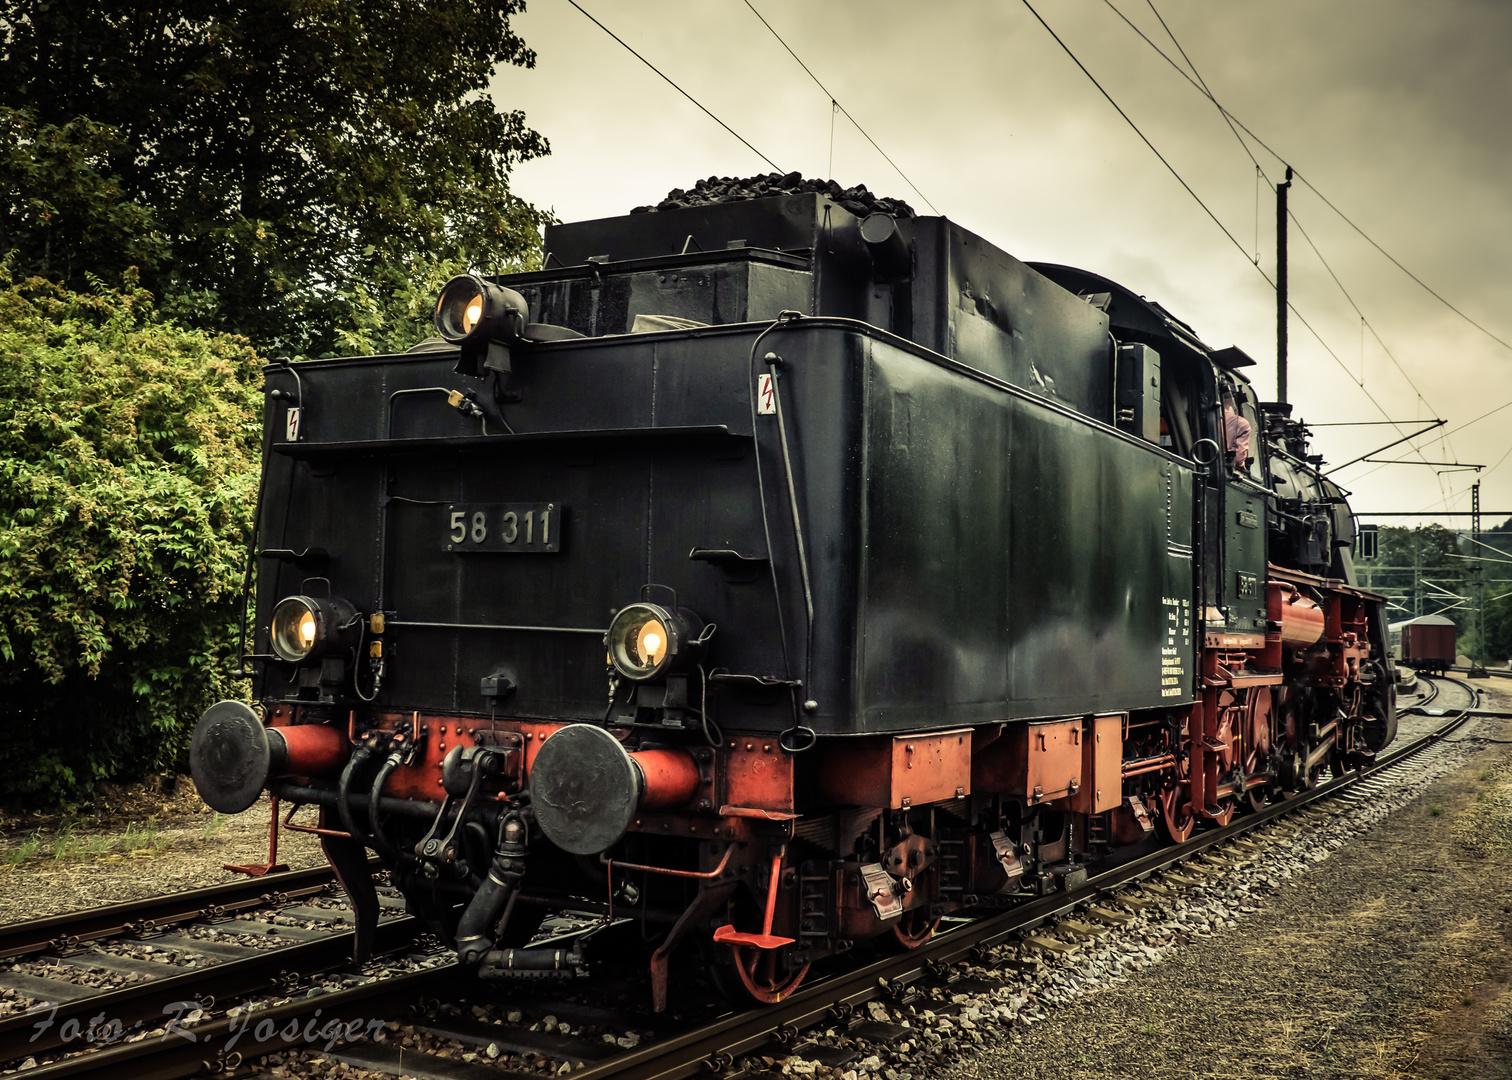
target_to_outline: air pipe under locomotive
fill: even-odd
[[[376,851],[414,911],[485,977],[512,978],[583,969],[584,953],[522,948],[550,910],[633,916],[646,944],[656,1006],[665,1004],[671,954],[686,941],[731,991],[770,1002],[791,992],[813,961],[861,946],[917,946],[947,914],[1065,888],[1096,866],[1370,760],[1396,732],[1381,597],[1357,587],[1352,565],[1353,519],[1286,407],[1256,402],[1239,349],[1212,349],[1162,307],[1085,270],[1022,263],[951,222],[836,189],[783,190],[769,177],[763,196],[548,228],[546,269],[504,278],[458,277],[435,309],[439,338],[405,354],[270,365],[256,542],[255,707],[222,701],[200,719],[190,752],[197,788],[217,811],[246,811],[266,789],[285,827],[316,831],[353,904],[362,952],[379,910],[367,860]],[[1220,404],[1228,396],[1250,423],[1249,445],[1227,447]]]

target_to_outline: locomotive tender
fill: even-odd
[[[242,812],[266,789],[286,808],[318,807],[320,838],[349,895],[364,950],[379,910],[366,856],[376,849],[409,903],[484,976],[527,975],[583,958],[520,948],[551,909],[635,916],[647,944],[656,1007],[664,1006],[672,951],[695,942],[730,987],[769,1002],[792,992],[813,962],[866,941],[917,946],[946,914],[1070,886],[1126,846],[1172,837],[1369,759],[1396,734],[1383,598],[1355,585],[1352,515],[1284,406],[1256,403],[1239,349],[1212,350],[1162,308],[1091,272],[1019,261],[946,219],[867,209],[834,187],[548,227],[546,269],[505,278],[456,278],[437,301],[439,343],[396,355],[270,365],[257,542],[255,688],[260,710],[222,701],[200,719],[190,753],[198,790],[216,810]],[[1225,394],[1252,425],[1249,451],[1236,467],[1222,435]]]

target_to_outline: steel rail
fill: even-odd
[[[206,919],[320,892],[336,879],[329,866],[286,872],[179,893],[0,926],[0,959],[51,949],[68,949],[87,941],[126,934],[139,934],[177,923]]]
[[[162,1022],[137,1042],[117,1043],[26,1070],[28,1080],[54,1080],[58,1078],[131,1076],[133,1080],[179,1080],[202,1073],[222,1074],[238,1068],[245,1061],[290,1048],[322,1048],[360,1036],[372,1036],[386,1021],[426,997],[455,997],[458,980],[470,977],[453,958],[419,971],[384,977],[348,989],[310,996],[306,995],[266,1008],[249,1009],[189,1027],[177,1023],[187,1010],[165,1011],[156,1017]],[[600,930],[602,923],[550,938],[528,947],[550,948]],[[400,920],[383,926],[398,932]]]
[[[103,1016],[106,1023],[118,1022],[126,1033],[151,1029],[173,1015],[170,1005],[188,1002],[209,1010],[218,1002],[241,999],[295,985],[307,976],[338,970],[350,966],[355,933],[337,930],[326,937],[276,948],[251,951],[248,956],[181,973],[165,965],[164,976],[68,1001],[52,1002],[0,1019],[0,1066],[9,1066],[26,1057],[62,1049],[90,1030],[92,1017]],[[376,956],[411,946],[426,929],[420,920],[406,916],[378,924],[373,945]]]
[[[135,1080],[180,1080],[203,1072],[220,1073],[236,1068],[242,1061],[293,1047],[321,1047],[356,1023],[355,1035],[372,1034],[374,1024],[403,1011],[406,1006],[457,977],[455,962],[382,979],[353,988],[312,998],[303,996],[282,1004],[187,1027],[175,1022],[183,1013],[161,1016],[163,1031],[137,1042],[112,1045],[27,1070],[28,1080],[127,1076]]]
[[[1483,668],[1486,677],[1512,678],[1512,669],[1500,668]],[[1452,666],[1448,669],[1467,675],[1474,669],[1468,667]]]

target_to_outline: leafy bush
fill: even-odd
[[[0,264],[0,611],[0,713],[9,737],[0,770],[0,798],[46,804],[82,796],[98,781],[172,767],[182,754],[194,719],[210,701],[242,692],[230,673],[243,570],[256,495],[261,407],[259,359],[242,338],[183,329],[163,320],[130,275],[122,288],[75,293],[39,278],[15,280],[8,264]]]

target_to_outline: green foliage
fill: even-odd
[[[56,800],[83,793],[96,781],[171,765],[199,712],[212,700],[240,693],[228,676],[238,593],[256,489],[261,407],[257,356],[399,351],[426,337],[436,289],[453,273],[531,268],[545,216],[507,192],[511,166],[548,150],[519,112],[500,112],[485,95],[497,64],[533,65],[534,55],[508,26],[522,0],[429,0],[351,4],[330,0],[195,0],[157,7],[113,0],[12,0],[0,18],[0,606],[0,714],[10,735],[0,773],[0,799]]]
[[[508,26],[521,0],[435,0],[354,4],[331,0],[198,0],[155,6],[108,0],[15,0],[0,26],[0,130],[11,150],[0,155],[0,190],[6,191],[1,253],[14,249],[21,269],[87,291],[87,276],[135,264],[165,313],[184,324],[243,332],[266,355],[322,355],[372,336],[375,297],[386,297],[418,267],[459,266],[489,271],[534,255],[542,216],[507,192],[512,165],[547,152],[546,141],[526,126],[522,113],[497,111],[485,90],[497,64],[534,65],[534,55]]]
[[[1512,655],[1512,569],[1497,560],[1512,552],[1512,519],[1482,531],[1480,545],[1465,535],[1435,524],[1413,529],[1387,526],[1379,529],[1379,557],[1360,563],[1366,586],[1389,594],[1400,606],[1392,610],[1391,619],[1397,621],[1418,614],[1441,614],[1456,622],[1458,654],[1496,664]],[[1485,558],[1481,571],[1485,598],[1483,635],[1476,616],[1481,584],[1476,577],[1476,555]]]
[[[81,281],[86,271],[115,280],[132,265],[154,269],[162,263],[168,246],[156,227],[151,209],[124,196],[119,179],[108,175],[110,159],[124,148],[119,132],[81,117],[59,124],[39,125],[32,109],[0,108],[0,195],[4,211],[0,221],[0,255],[15,248],[29,249],[36,270],[56,269],[61,278]]]
[[[1487,562],[1486,601],[1484,616],[1485,658],[1488,662],[1500,662],[1512,659],[1512,564]],[[1512,516],[1501,523],[1486,530],[1482,537],[1483,542],[1490,545],[1490,549],[1481,549],[1481,554],[1493,559],[1512,558]]]
[[[43,802],[82,794],[97,780],[171,765],[198,713],[211,701],[240,692],[226,675],[257,482],[261,403],[259,360],[243,339],[181,329],[160,318],[146,292],[128,279],[125,289],[74,293],[38,278],[19,281],[0,263],[0,609],[0,711],[10,738],[0,770],[0,797]]]
[[[1472,625],[1469,608],[1455,599],[1465,595],[1468,562],[1458,557],[1462,553],[1460,539],[1456,532],[1435,524],[1417,528],[1383,526],[1379,531],[1379,557],[1367,564],[1368,586],[1398,597],[1402,607],[1391,611],[1392,622],[1415,615],[1441,614],[1455,621],[1460,636]]]

